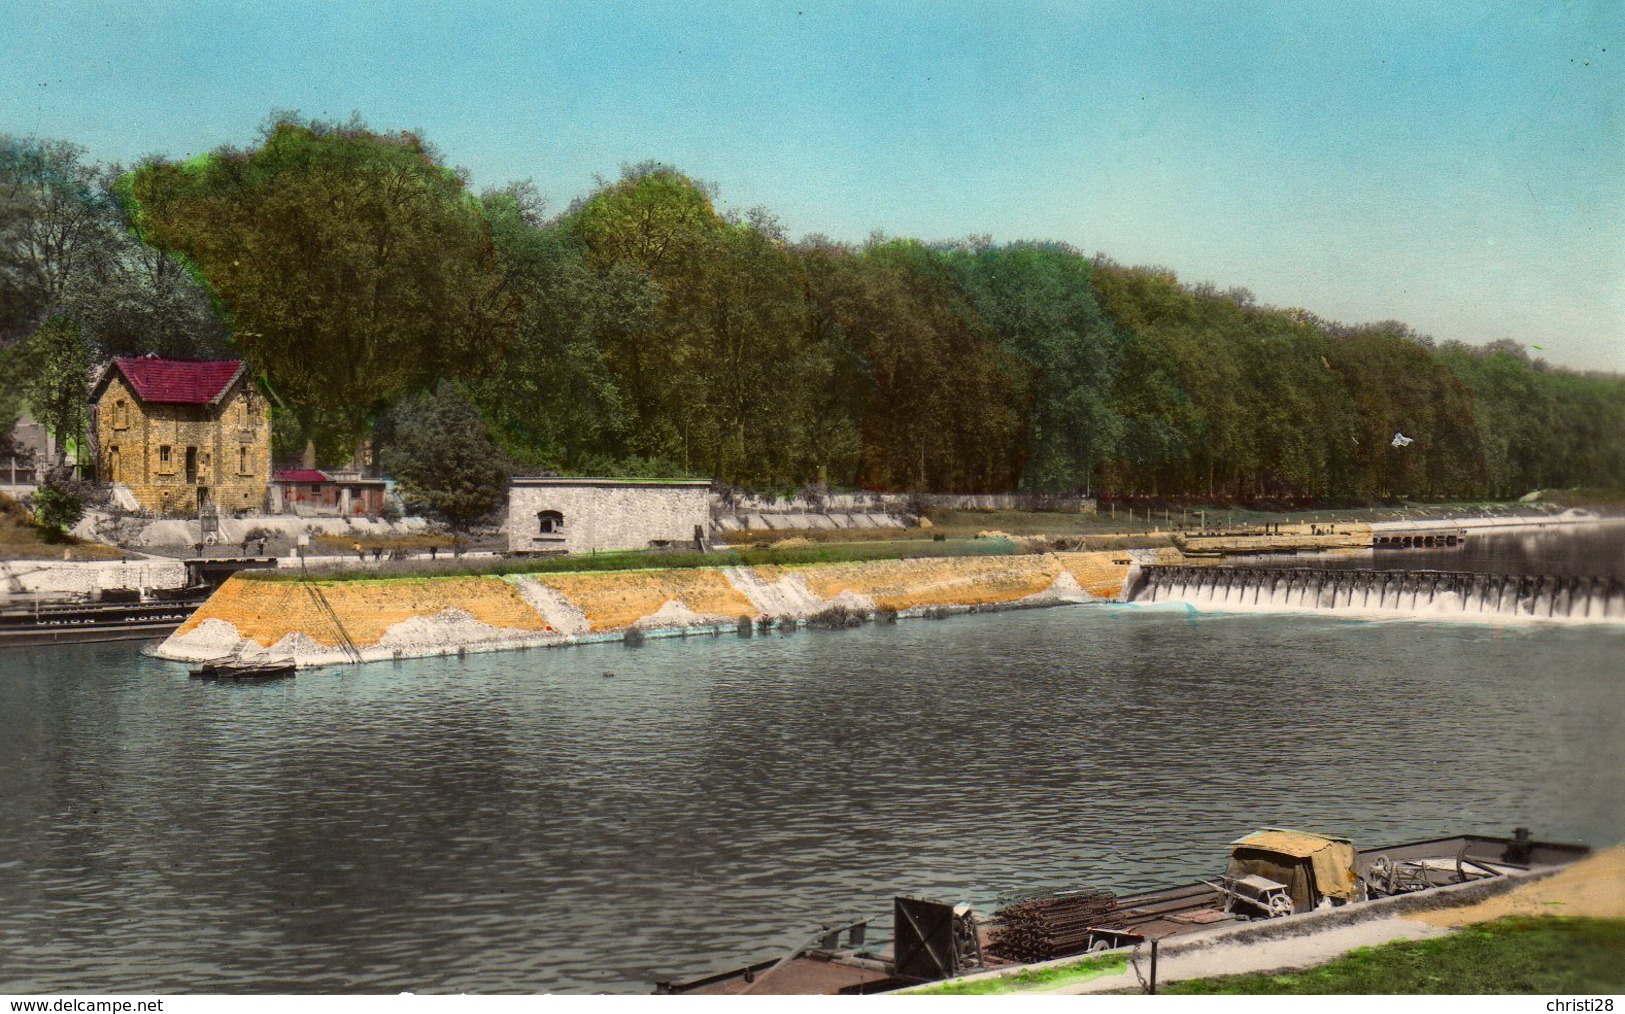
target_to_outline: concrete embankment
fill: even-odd
[[[1287,523],[1272,526],[1267,532],[1252,528],[1237,532],[1211,533],[1177,533],[1173,544],[1191,556],[1322,552],[1329,551],[1371,549],[1375,541],[1407,536],[1464,538],[1474,533],[1482,534],[1616,523],[1621,519],[1604,519],[1591,512],[1573,509],[1557,515],[1513,515],[1490,517],[1414,519],[1402,521]]]
[[[868,561],[853,563],[492,576],[390,578],[303,582],[232,577],[156,650],[159,657],[192,662],[234,655],[247,659],[292,660],[303,666],[619,639],[631,629],[652,634],[735,628],[742,619],[806,619],[839,604],[863,612],[886,610],[905,616],[936,608],[1041,605],[1119,598],[1131,567],[1123,553],[1084,552],[1000,556]]]
[[[1249,555],[1253,554],[1318,552],[1349,549],[1369,549],[1372,544],[1372,526],[1364,524],[1315,525],[1280,525],[1280,531],[1213,534],[1183,533],[1175,536],[1174,544],[1185,553],[1192,555]]]
[[[1421,519],[1401,521],[1373,522],[1367,526],[1373,535],[1385,535],[1411,533],[1490,532],[1620,523],[1625,519],[1602,517],[1594,512],[1575,508],[1553,515],[1537,514],[1533,515],[1511,514],[1505,516]]]

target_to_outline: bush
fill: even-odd
[[[807,618],[806,625],[812,629],[843,629],[861,626],[869,619],[869,614],[862,609],[854,608],[843,603],[834,603]]]
[[[405,400],[393,411],[391,440],[383,450],[383,464],[397,479],[405,501],[445,519],[454,530],[462,531],[499,510],[506,502],[510,471],[508,463],[489,434],[479,411],[451,384],[442,384],[433,395],[419,394]]]
[[[85,505],[83,497],[76,491],[64,485],[49,482],[36,490],[32,499],[35,522],[48,542],[60,542],[66,531],[78,523],[84,514]]]

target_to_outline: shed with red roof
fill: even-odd
[[[270,512],[274,514],[289,513],[305,515],[369,516],[376,517],[384,511],[387,497],[387,484],[384,479],[364,476],[359,469],[342,469],[288,468],[274,471],[270,493]]]

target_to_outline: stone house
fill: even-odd
[[[697,540],[703,542],[710,520],[710,480],[516,477],[511,480],[507,524],[511,552],[578,552],[642,549],[655,545],[682,545],[692,548]]]
[[[150,356],[139,358],[116,358],[102,369],[91,386],[91,423],[98,473],[102,480],[127,488],[140,508],[168,514],[194,514],[207,505],[222,511],[263,510],[270,476],[271,425],[269,407],[251,382],[241,361],[168,360]]]

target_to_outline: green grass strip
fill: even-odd
[[[399,564],[383,569],[347,568],[311,568],[309,576],[322,582],[371,581],[405,578],[490,576],[554,573],[576,573],[681,569],[685,568],[859,562],[874,560],[997,556],[1014,555],[1017,546],[1002,538],[935,542],[819,544],[781,548],[740,548],[708,553],[685,551],[639,551],[551,556],[538,559],[513,558],[465,563],[453,560]],[[272,581],[299,581],[305,577],[299,570],[291,569],[243,571],[237,576],[249,580]]]
[[[911,995],[990,995],[1045,991],[1085,982],[1101,977],[1121,973],[1127,966],[1127,957],[1123,955],[1108,955],[1038,970],[1028,970],[1011,975],[952,981],[911,991]]]
[[[1160,992],[1197,995],[1246,994],[1584,994],[1625,992],[1625,919],[1546,917],[1511,917],[1463,928],[1444,936],[1356,949],[1322,966],[1278,974],[1259,973],[1198,979],[1167,984]]]

